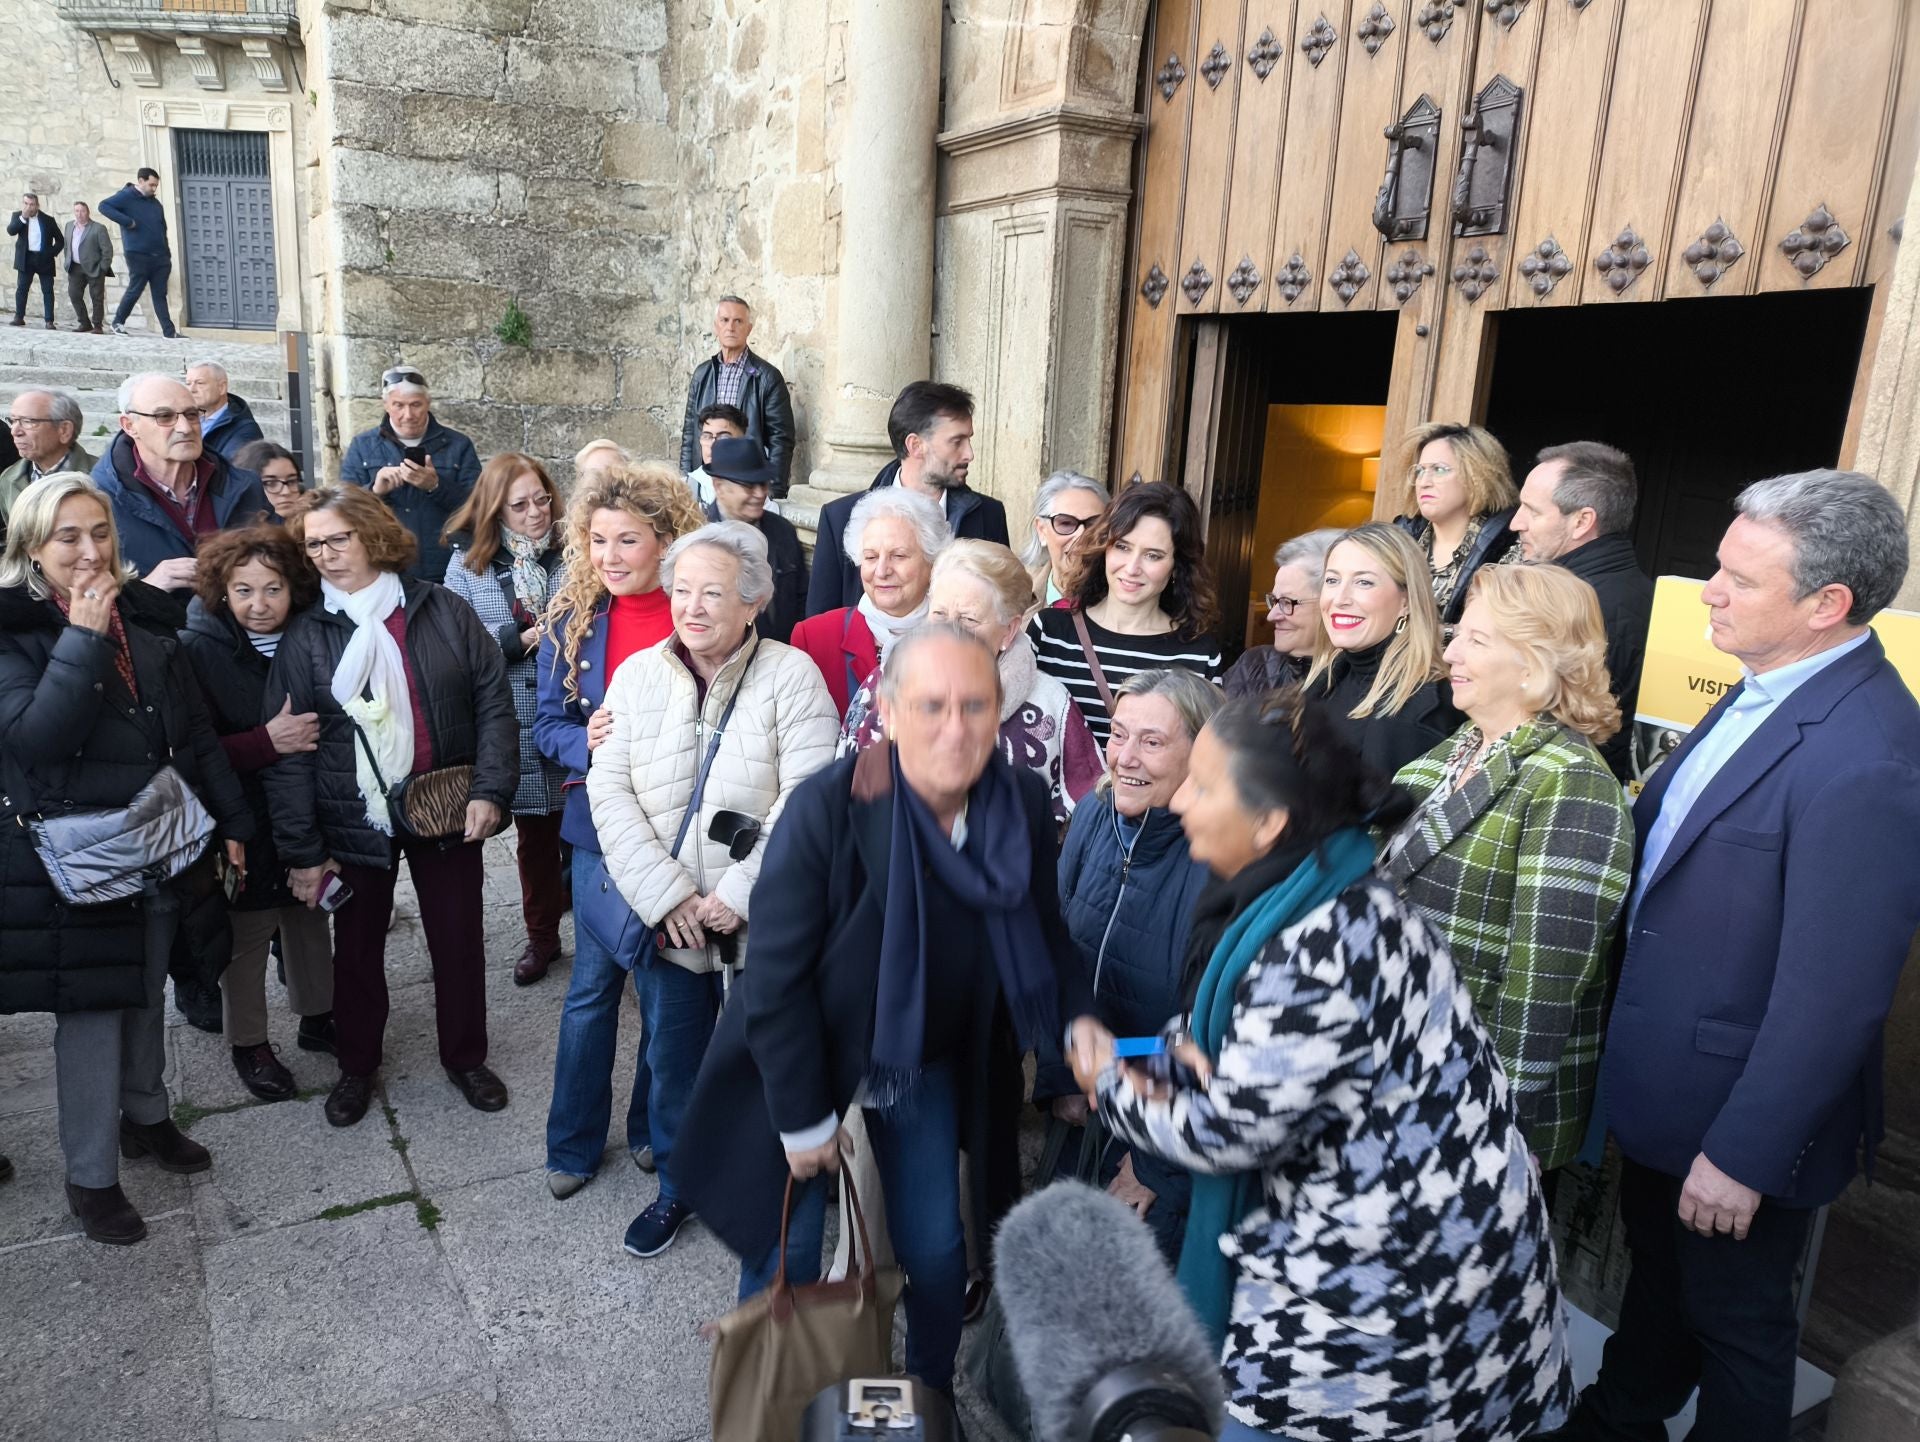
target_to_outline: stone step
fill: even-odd
[[[76,393],[93,392],[114,393],[124,376],[136,372],[101,368],[82,368],[69,365],[25,365],[0,362],[0,391],[9,399],[22,388],[44,387]],[[230,390],[243,395],[257,409],[261,402],[278,403],[283,395],[284,376],[236,375],[229,370]],[[165,366],[168,373],[178,373],[180,366]],[[161,369],[158,365],[142,368]]]
[[[118,431],[117,394],[109,390],[68,390],[82,407],[83,419],[80,441],[86,449],[97,454],[100,442]],[[267,438],[288,444],[290,430],[287,407],[282,401],[272,400],[254,404],[249,396],[255,416]],[[25,386],[11,383],[0,383],[0,409],[4,409]]]

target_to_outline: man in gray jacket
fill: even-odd
[[[66,248],[69,298],[77,318],[76,331],[102,334],[105,326],[104,298],[106,279],[111,273],[114,250],[107,224],[93,220],[89,206],[84,201],[73,204],[73,219],[66,229]],[[91,310],[87,303],[90,295]]]
[[[781,372],[770,362],[747,347],[754,321],[746,300],[729,294],[718,302],[714,329],[720,352],[700,364],[692,375],[683,425],[681,471],[690,474],[701,464],[698,416],[716,403],[737,407],[747,418],[747,434],[760,443],[778,474],[770,493],[777,499],[788,495],[795,431],[788,387]]]

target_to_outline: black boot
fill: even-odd
[[[324,1114],[329,1124],[335,1127],[344,1127],[357,1124],[365,1116],[370,1104],[373,1086],[373,1076],[354,1076],[342,1074],[324,1103]]]
[[[209,1170],[212,1158],[206,1148],[188,1138],[170,1118],[151,1124],[139,1124],[123,1118],[120,1127],[120,1148],[123,1159],[134,1160],[150,1155],[156,1159],[163,1170],[179,1174],[189,1174]]]
[[[105,1188],[84,1188],[68,1182],[66,1188],[70,1211],[79,1218],[86,1236],[93,1240],[111,1245],[131,1245],[143,1239],[147,1231],[144,1221],[130,1203],[117,1183]]]
[[[4,1156],[0,1156],[0,1183],[12,1180],[15,1170],[11,1160]]]
[[[301,1017],[296,1038],[297,1045],[304,1050],[336,1055],[336,1028],[333,1012],[328,1012]]]
[[[291,1098],[297,1090],[293,1075],[278,1059],[269,1043],[232,1048],[233,1061],[237,1074],[250,1093],[263,1101],[274,1102]]]

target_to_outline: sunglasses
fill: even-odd
[[[419,371],[409,368],[393,368],[384,372],[382,378],[382,389],[404,384],[427,388],[427,381]]]
[[[1067,513],[1055,512],[1040,518],[1048,523],[1056,534],[1062,536],[1071,536],[1097,523],[1100,518],[1081,518]]]

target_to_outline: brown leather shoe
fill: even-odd
[[[328,1124],[337,1127],[345,1127],[357,1124],[365,1115],[372,1099],[373,1076],[353,1076],[342,1073],[322,1107]]]
[[[553,962],[560,955],[557,942],[550,944],[538,943],[530,940],[515,964],[512,975],[516,986],[531,985],[545,978]]]
[[[98,335],[105,334],[104,327],[100,325],[96,325],[91,328],[91,333]]]
[[[123,1158],[133,1160],[150,1155],[155,1157],[162,1169],[172,1173],[189,1174],[205,1171],[211,1167],[211,1156],[207,1149],[186,1136],[170,1118],[151,1124],[137,1124],[123,1118],[120,1127],[120,1150]]]
[[[291,1098],[297,1090],[295,1080],[290,1072],[279,1060],[270,1044],[262,1043],[254,1046],[232,1048],[233,1063],[240,1080],[253,1096],[263,1101],[274,1102]]]
[[[146,1225],[117,1184],[104,1188],[84,1188],[68,1182],[65,1187],[70,1210],[79,1219],[86,1237],[110,1245],[130,1245],[141,1241],[147,1234]]]
[[[483,1065],[469,1070],[462,1071],[446,1068],[447,1075],[473,1108],[486,1112],[496,1112],[506,1108],[509,1100],[508,1091],[503,1081],[487,1067]]]
[[[89,333],[95,329],[83,324],[76,324],[71,329],[77,333]]]

